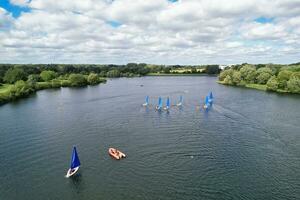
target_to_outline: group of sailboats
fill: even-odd
[[[158,99],[158,103],[155,108],[156,110],[160,111],[164,110],[168,111],[171,108],[170,97],[167,97],[165,107],[163,107],[163,102],[162,97],[159,97]],[[149,106],[149,96],[146,96],[145,101],[145,103],[141,104],[146,107]],[[179,107],[182,106],[183,101],[183,97],[181,95],[179,101],[179,102],[175,105]]]

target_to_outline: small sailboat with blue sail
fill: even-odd
[[[163,109],[168,110],[170,109],[170,99],[171,98],[167,97],[166,104],[165,108]]]
[[[156,106],[156,110],[161,110],[162,108],[162,99],[160,96],[158,100],[158,105]]]
[[[213,102],[213,95],[211,91],[209,94],[209,103],[212,104]]]
[[[80,166],[80,162],[77,151],[75,146],[74,145],[73,149],[71,161],[71,165],[66,175],[66,178],[68,178],[74,175],[78,170]]]
[[[177,106],[182,106],[183,98],[181,94],[178,104],[177,102]]]
[[[206,95],[205,102],[203,108],[206,109],[208,109],[210,105],[209,101],[209,97],[207,96]]]
[[[148,106],[149,104],[149,96],[146,96],[145,101],[144,105],[143,103],[142,105],[144,106]]]

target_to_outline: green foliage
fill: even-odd
[[[287,85],[287,81],[289,80],[291,75],[292,75],[292,72],[287,70],[284,70],[280,71],[277,77],[278,78],[279,86],[280,89],[285,89]]]
[[[99,83],[99,78],[97,74],[93,73],[91,73],[91,75],[90,73],[87,79],[87,80],[90,85],[94,85]]]
[[[244,65],[246,66],[243,66],[240,70],[242,80],[246,81],[248,83],[255,83],[256,77],[256,70],[254,66],[248,65]]]
[[[234,71],[233,69],[227,69],[229,70],[225,70],[220,73],[219,78],[220,81],[224,81],[224,80],[228,75],[231,76],[233,75]]]
[[[108,71],[106,75],[106,77],[113,78],[120,77],[120,71],[119,71],[115,69]]]
[[[41,79],[44,81],[49,81],[56,78],[57,76],[57,75],[54,71],[46,70],[47,71],[42,71],[40,75]]]
[[[35,82],[35,83],[40,81],[40,76],[37,74],[32,74],[28,76],[27,81],[30,82]]]
[[[238,71],[234,71],[234,72],[231,79],[232,80],[232,84],[235,85],[239,85],[242,80],[241,77],[241,73]]]
[[[300,94],[300,72],[296,72],[292,74],[288,82],[287,83],[287,87],[288,91],[293,92],[291,93],[296,93]]]
[[[83,86],[87,85],[87,80],[85,76],[81,74],[72,74],[70,75],[68,80],[70,81],[71,86],[76,87]]]
[[[281,92],[300,93],[300,72],[298,66],[289,66],[289,67],[271,64],[263,65],[256,65],[257,69],[256,71],[255,66],[247,64],[243,64],[241,65],[237,65],[232,68],[227,69],[220,73],[219,79],[220,83],[224,84],[242,86],[262,90]]]
[[[229,75],[228,74],[224,80],[224,83],[230,85],[232,85],[233,84],[232,77]]]
[[[273,74],[272,70],[270,68],[266,67],[261,67],[263,68],[259,68],[257,71],[257,75],[256,79],[257,83],[262,84],[266,84],[269,79],[270,79]]]
[[[205,72],[208,74],[218,74],[220,72],[219,65],[208,65],[207,67],[206,65]]]
[[[277,79],[276,76],[272,76],[268,81],[266,85],[267,85],[267,90],[272,91],[277,91],[279,84]]]
[[[27,96],[35,91],[34,88],[30,87],[30,85],[24,81],[22,80],[17,81],[10,89],[10,91],[9,93],[10,99],[14,99],[13,100],[18,98]]]
[[[23,69],[17,68],[11,68],[9,69],[8,69],[4,76],[3,80],[7,83],[13,84],[14,83],[20,80],[26,80],[27,75],[26,74]]]

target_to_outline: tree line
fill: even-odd
[[[253,65],[245,63],[246,64],[236,65],[226,69],[220,73],[219,78],[220,83],[229,85],[242,86],[246,86],[250,84],[255,84],[265,86],[266,90],[270,91],[281,92],[296,93],[300,94],[300,65],[296,63],[294,64],[283,66],[285,65],[279,65],[269,64],[265,65],[261,64],[257,65]]]
[[[38,90],[50,88],[69,87],[75,87],[98,84],[106,81],[106,77],[110,78],[119,77],[129,77],[144,76],[150,73],[179,73],[173,70],[182,69],[193,69],[191,70],[183,70],[183,73],[201,73],[215,74],[219,73],[219,69],[218,65],[194,66],[189,66],[175,65],[171,66],[159,65],[151,65],[143,63],[129,63],[125,65],[115,65],[71,64],[0,64],[0,103],[6,102],[30,95],[31,94]],[[197,68],[204,69],[199,72]]]

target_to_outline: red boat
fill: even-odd
[[[122,159],[120,158],[124,158],[127,156],[125,154],[118,150],[114,148],[109,148],[108,153],[114,158],[118,160]]]

